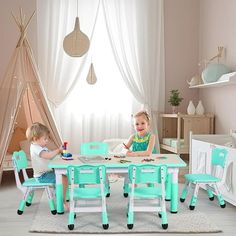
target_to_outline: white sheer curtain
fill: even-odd
[[[143,104],[143,108],[149,110],[153,119],[153,132],[157,134],[157,113],[164,110],[164,50],[163,7],[163,0],[118,0],[102,0],[103,8],[106,20],[106,24],[113,52],[115,58],[123,79],[129,89],[137,100],[139,103]],[[157,137],[157,146],[159,150],[158,135]]]
[[[80,20],[80,28],[90,39],[96,23],[96,17],[98,12],[100,0],[89,1],[85,0],[78,0],[78,9],[77,6],[77,0],[37,0],[37,7],[38,37],[38,61],[41,78],[47,95],[53,109],[58,106],[63,102],[75,85],[78,79],[84,76],[90,66],[86,56],[78,58],[72,58],[65,53],[63,49],[63,38],[74,29],[75,19],[77,12]]]
[[[131,132],[131,117],[132,95],[126,87],[114,60],[107,33],[104,18],[99,9],[99,1],[78,0],[78,6],[81,30],[87,34],[91,40],[92,31],[93,35],[89,51],[84,57],[78,58],[70,58],[63,50],[63,40],[66,35],[73,30],[76,14],[76,9],[77,1],[59,0],[55,1],[47,0],[38,0],[37,8],[38,12],[38,36],[39,66],[40,72],[47,96],[51,102],[56,120],[61,132],[63,139],[69,142],[69,150],[74,153],[79,152],[79,146],[81,142],[94,141],[101,141],[108,138],[127,138]],[[86,78],[89,68],[91,62],[93,62],[98,81],[95,85],[90,85],[86,83]]]

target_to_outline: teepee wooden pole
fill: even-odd
[[[20,23],[18,19],[16,17],[12,11],[11,14],[13,17],[15,21],[15,22],[20,29]]]
[[[24,41],[26,34],[27,29],[31,21],[33,16],[35,15],[35,10],[32,14],[24,27],[23,22],[24,15],[23,17],[23,15],[22,8],[20,8],[20,23],[19,28],[20,26],[21,35],[19,40],[17,44],[17,47],[20,47]],[[14,19],[18,21],[19,22],[15,16]]]
[[[27,23],[26,22],[26,27],[25,25],[24,31],[26,31],[28,27],[30,22],[31,22],[32,19],[35,14],[35,10],[30,17]]]

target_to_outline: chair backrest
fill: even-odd
[[[227,149],[223,148],[214,148],[212,149],[211,158],[211,174],[216,177],[221,179],[221,181],[225,181],[226,176],[227,172],[226,163],[227,163],[228,153]]]
[[[28,166],[28,161],[25,152],[22,150],[18,152],[16,151],[13,153],[12,158],[14,168],[14,172],[17,188],[21,189],[23,188],[22,185],[19,174],[22,170],[24,180],[22,181],[24,181],[29,178],[28,177],[26,170],[26,169]]]
[[[81,155],[85,156],[102,155],[107,155],[108,153],[108,145],[107,143],[99,142],[90,142],[86,143],[81,143],[80,149],[81,153]]]
[[[106,177],[106,167],[102,165],[97,166],[89,165],[83,165],[79,166],[69,166],[67,169],[68,178],[70,183],[75,184],[100,184],[101,182],[105,183]]]
[[[221,166],[223,169],[225,166],[228,155],[228,153],[227,149],[223,148],[214,148],[212,149],[211,158],[211,162],[212,166]]]
[[[145,164],[143,165],[130,165],[128,171],[129,178],[130,182],[133,182],[133,179],[136,184],[147,183],[164,183],[166,180],[167,171],[167,167],[165,165],[159,166],[157,166],[149,164]]]
[[[23,169],[26,169],[28,166],[28,162],[25,152],[22,150],[18,152],[16,151],[14,152],[12,158],[14,167],[15,167],[18,172],[19,172]]]

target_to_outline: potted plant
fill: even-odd
[[[178,89],[176,90],[171,90],[170,93],[171,93],[170,97],[168,101],[168,103],[170,103],[172,107],[172,111],[173,113],[177,113],[177,108],[180,104],[183,99],[184,98],[180,97],[180,91],[179,93]]]

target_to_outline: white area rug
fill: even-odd
[[[177,214],[168,213],[168,224],[169,226],[167,230],[163,230],[161,226],[161,220],[156,213],[135,213],[134,226],[132,230],[127,229],[126,214],[127,199],[123,197],[122,188],[122,179],[117,182],[111,184],[111,197],[107,198],[107,202],[109,221],[109,229],[105,231],[102,227],[101,218],[101,213],[85,213],[77,214],[77,218],[75,220],[75,227],[73,231],[69,230],[67,226],[68,218],[68,213],[61,215],[51,215],[49,209],[46,196],[45,194],[43,195],[37,212],[35,218],[31,227],[30,232],[51,233],[75,233],[79,234],[106,233],[110,234],[113,233],[121,234],[128,233],[202,233],[212,233],[221,232],[221,230],[208,219],[206,215],[197,211],[191,211],[183,204],[179,203],[179,210]],[[167,202],[167,207],[169,212],[169,202]]]

